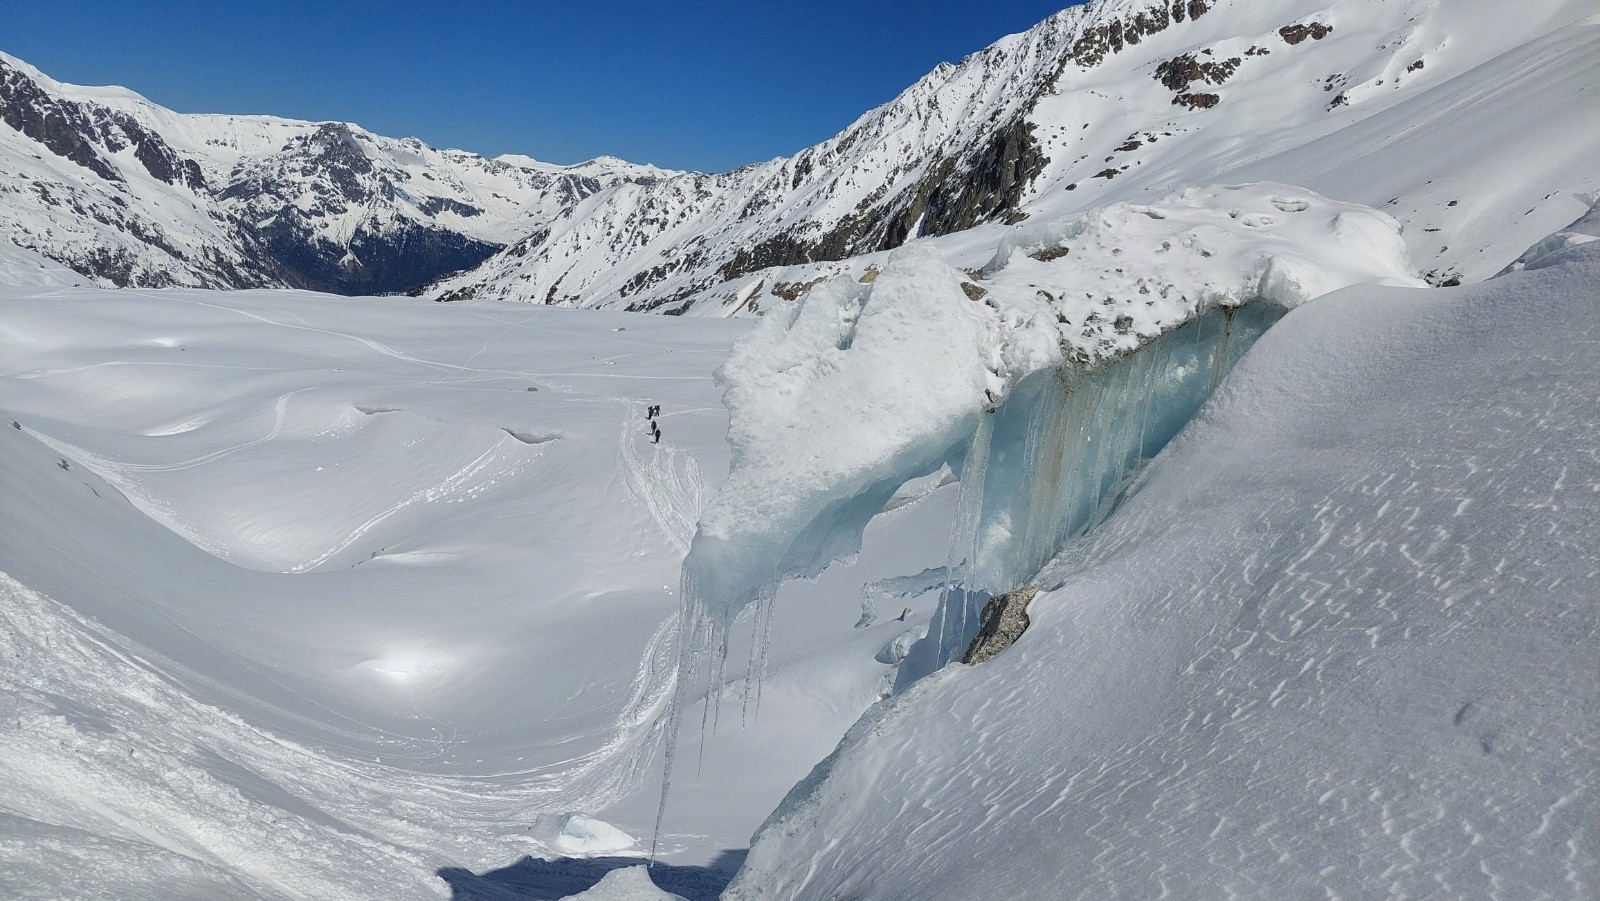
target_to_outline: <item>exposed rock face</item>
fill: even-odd
[[[54,154],[71,161],[108,181],[123,181],[123,176],[104,159],[102,154],[115,154],[132,147],[136,159],[153,178],[166,184],[202,190],[206,182],[196,161],[182,157],[161,138],[125,113],[52,97],[24,73],[0,60],[0,121],[40,144]]]
[[[1191,109],[1208,109],[1216,107],[1221,99],[1219,95],[1212,93],[1185,93],[1174,97],[1174,104],[1186,106]]]
[[[409,292],[443,275],[473,267],[502,246],[413,218],[376,216],[367,211],[392,208],[403,199],[406,174],[387,160],[373,161],[366,143],[345,123],[324,123],[308,134],[295,137],[274,155],[235,169],[231,183],[219,195],[236,217],[256,222],[256,245],[286,284],[298,287],[353,295]],[[450,197],[428,197],[414,205],[425,218],[446,213],[465,218],[480,216],[482,209]],[[327,221],[355,221],[354,230],[341,242],[330,238],[322,227]]]
[[[181,116],[117,89],[73,89],[0,55],[0,236],[110,283],[129,285],[300,286],[347,292],[407,292],[440,300],[482,298],[668,313],[731,314],[769,309],[786,299],[772,291],[883,262],[869,258],[916,239],[1078,212],[1187,180],[1232,177],[1329,135],[1328,111],[1337,131],[1491,60],[1471,52],[1428,60],[1425,80],[1416,48],[1456,27],[1451,7],[1420,0],[1343,0],[1382,41],[1336,40],[1329,9],[1310,0],[1092,0],[932,72],[831,139],[794,155],[720,174],[674,173],[604,159],[566,168],[508,156],[495,160],[372,135],[354,126],[249,117]],[[1419,266],[1483,278],[1510,259],[1489,252],[1506,229],[1467,243],[1418,230],[1411,251]],[[1520,179],[1513,228],[1535,231],[1532,211],[1559,204],[1562,182]],[[1433,201],[1421,183],[1355,199],[1419,221]],[[1545,24],[1497,11],[1493,30],[1524,40],[1583,11],[1578,0],[1551,0],[1564,8]],[[1292,182],[1335,176],[1293,162],[1265,169]],[[1339,194],[1377,180],[1320,185]],[[1258,140],[1262,122],[1271,122],[1278,138]],[[1506,245],[1521,247],[1535,238],[1520,234]]]
[[[1195,81],[1218,86],[1233,75],[1243,60],[1237,56],[1222,60],[1198,59],[1195,54],[1187,53],[1172,58],[1160,64],[1153,76],[1175,94],[1173,103],[1196,108],[1209,108],[1216,105],[1216,94],[1190,93],[1189,88]],[[1196,102],[1201,97],[1213,98],[1210,102]]]
[[[1452,31],[1455,12],[1426,0],[1343,0],[1339,9],[1383,40],[1337,40],[1330,10],[1310,0],[1188,2],[1184,0],[1092,0],[951,64],[940,65],[892,101],[867,113],[837,136],[797,154],[717,175],[689,174],[609,189],[468,271],[424,289],[424,296],[524,299],[553,304],[676,313],[733,314],[773,308],[789,299],[774,291],[839,273],[859,278],[873,257],[915,239],[1075,212],[1188,180],[1206,181],[1251,172],[1264,160],[1328,138],[1328,108],[1358,107],[1338,117],[1338,129],[1415,97],[1423,79],[1393,82],[1434,35]],[[1427,67],[1434,84],[1495,58],[1458,56]],[[1290,181],[1333,175],[1298,161],[1269,170]],[[1458,256],[1455,241],[1411,248],[1426,269],[1441,255]],[[1496,14],[1500,31],[1539,30],[1508,11]],[[1524,194],[1522,212],[1550,200],[1551,183]],[[1337,193],[1380,181],[1365,179],[1323,186]],[[1559,0],[1571,8],[1550,20],[1577,14],[1576,0]],[[1482,239],[1468,253],[1488,261]],[[1359,198],[1377,207],[1396,195]],[[1260,141],[1262,123],[1269,123],[1275,139]],[[760,297],[745,290],[760,282]]]
[[[1028,586],[991,598],[986,604],[981,614],[979,629],[960,661],[968,665],[983,663],[1011,646],[1031,624],[1026,611],[1028,605],[1039,592],[1038,587]]]

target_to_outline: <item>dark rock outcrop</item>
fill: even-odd
[[[1027,586],[991,598],[986,604],[981,614],[979,628],[965,652],[961,662],[969,665],[983,663],[1010,647],[1024,633],[1031,623],[1026,611],[1028,606],[1039,591],[1037,587]]]
[[[1279,33],[1285,42],[1291,46],[1299,44],[1309,38],[1313,40],[1321,40],[1333,31],[1333,26],[1318,22],[1290,25],[1279,29]]]
[[[8,195],[26,198],[26,213],[7,223],[9,239],[101,281],[128,288],[191,284],[214,288],[295,287],[351,294],[411,292],[448,275],[473,267],[503,247],[481,236],[499,224],[465,226],[465,221],[491,216],[484,207],[499,204],[493,216],[507,216],[508,198],[471,180],[483,175],[513,184],[554,215],[618,181],[654,182],[652,171],[604,162],[563,169],[488,159],[458,151],[436,151],[416,139],[382,139],[345,123],[288,123],[284,145],[239,152],[226,130],[170,133],[171,143],[155,130],[163,115],[144,116],[142,99],[107,100],[54,84],[22,64],[0,57],[0,128],[9,128],[38,145],[37,151],[21,143],[22,152],[45,160],[48,153],[74,164],[40,176],[24,171],[0,184],[0,205]],[[145,174],[188,193],[152,206],[143,187]],[[225,150],[213,157],[212,144]]]

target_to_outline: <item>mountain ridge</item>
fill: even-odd
[[[844,271],[860,278],[882,253],[912,238],[934,237],[959,256],[968,245],[992,248],[1004,226],[1029,216],[1063,217],[1191,184],[1267,180],[1304,185],[1328,196],[1385,208],[1407,224],[1412,255],[1435,283],[1484,278],[1581,209],[1570,193],[1591,190],[1600,155],[1595,137],[1532,122],[1516,132],[1471,109],[1431,111],[1429,93],[1505,95],[1516,88],[1480,77],[1483,68],[1519,52],[1570,79],[1595,61],[1594,29],[1582,4],[1556,0],[1518,9],[1298,0],[1269,4],[1117,0],[1070,8],[924,77],[829,140],[796,154],[714,176],[693,173],[607,190],[474,268],[430,286],[423,294],[438,299],[485,298],[713,315],[757,309],[790,299],[815,279]],[[1496,155],[1492,176],[1512,165],[1533,176],[1511,194],[1491,200],[1497,228],[1457,231],[1451,197],[1439,196],[1426,172],[1428,155],[1443,150],[1405,135],[1409,129],[1444,129],[1462,118],[1473,122],[1462,137]],[[1421,175],[1394,195],[1372,189],[1373,178],[1324,178],[1332,164],[1306,148],[1404,107],[1403,121],[1371,137],[1383,169]],[[1560,97],[1572,108],[1556,111],[1568,124],[1600,112],[1591,96],[1576,90]],[[1571,146],[1562,160],[1533,151],[1558,140]],[[1563,49],[1539,45],[1555,37]],[[981,250],[963,265],[981,264]]]
[[[271,116],[175,113],[126,88],[74,86],[57,81],[13,56],[0,53],[0,122],[0,162],[17,177],[0,189],[7,197],[0,234],[108,285],[149,287],[176,285],[214,288],[297,287],[356,294],[403,292],[478,261],[584,197],[620,180],[658,178],[671,173],[610,158],[561,167],[522,157],[491,159],[464,151],[433,148],[414,138],[384,138],[350,123],[301,121]]]
[[[1600,29],[1582,0],[1548,0],[1517,8],[1365,0],[1287,0],[1265,5],[1226,0],[1102,0],[1068,9],[930,73],[813,148],[722,173],[676,172],[604,158],[561,168],[512,153],[493,158],[373,134],[349,123],[171,112],[126,89],[65,86],[12,57],[0,55],[0,93],[6,98],[0,165],[17,176],[0,186],[0,236],[109,285],[231,287],[289,286],[347,293],[410,293],[438,300],[492,299],[695,315],[749,314],[792,299],[819,279],[844,272],[860,279],[908,240],[932,238],[961,266],[980,265],[1007,227],[1029,217],[1066,218],[1109,204],[1158,197],[1185,185],[1274,180],[1385,210],[1403,222],[1412,259],[1435,285],[1484,279],[1582,210],[1576,195],[1600,189],[1600,136],[1572,123],[1600,120],[1600,103],[1581,83],[1600,76]]]

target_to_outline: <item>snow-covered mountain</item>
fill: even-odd
[[[384,138],[342,122],[313,123],[262,116],[178,114],[122,88],[91,88],[62,84],[12,56],[0,57],[0,238],[58,260],[104,284],[121,286],[304,287],[349,294],[406,291],[478,262],[584,199],[623,181],[653,181],[671,173],[607,157],[564,168],[517,156],[488,159],[464,151],[434,149],[415,139]]]
[[[830,140],[797,154],[718,175],[687,173],[651,183],[622,184],[597,194],[478,266],[428,289],[427,295],[448,300],[473,297],[725,315],[791,299],[818,275],[882,262],[862,255],[894,248],[910,238],[977,231],[942,241],[944,252],[981,244],[970,264],[981,265],[1003,225],[1031,217],[1064,216],[1189,185],[1272,179],[1381,209],[1403,222],[1412,260],[1435,284],[1488,277],[1582,209],[1568,192],[1600,187],[1600,100],[1590,88],[1600,77],[1600,29],[1586,0],[1548,0],[1515,4],[1418,0],[1104,0],[1061,12],[1035,27],[931,73]]]
[[[1004,225],[1039,216],[1062,216],[1187,185],[1270,179],[1385,210],[1403,222],[1412,260],[1436,283],[1485,278],[1579,211],[1570,192],[1600,189],[1600,100],[1584,88],[1600,77],[1598,28],[1585,0],[1543,0],[1528,4],[1297,0],[1103,0],[1063,12],[928,75],[836,136],[797,154],[720,174],[674,173],[606,158],[563,168],[512,155],[493,159],[377,136],[345,123],[307,123],[269,117],[176,114],[124,89],[64,86],[15,58],[0,56],[0,193],[0,235],[113,285],[308,286],[343,293],[417,291],[437,299],[483,298],[717,315],[755,311],[794,297],[819,275],[882,264],[873,256],[914,238],[978,232],[942,242],[946,255],[976,241],[978,265]]]

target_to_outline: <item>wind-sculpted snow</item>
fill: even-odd
[[[286,292],[124,291],[82,287],[83,279],[14,249],[0,254],[0,379],[6,384],[0,442],[0,700],[0,897],[427,899],[445,893],[436,869],[509,867],[525,854],[638,855],[656,806],[659,739],[676,668],[676,578],[705,486],[723,478],[726,422],[710,374],[748,324],[497,305],[467,306]],[[751,830],[874,698],[891,666],[874,658],[903,629],[926,623],[932,599],[916,600],[912,621],[856,630],[862,584],[938,564],[919,516],[943,502],[935,498],[900,511],[892,553],[822,599],[806,594],[809,623],[786,624],[772,688],[769,728],[724,735],[704,750],[718,777],[683,789],[714,800],[677,818],[661,844],[666,861],[697,865],[744,844]],[[644,409],[661,405],[662,443],[651,443]]]
[[[1350,288],[1293,311],[1253,348],[1200,417],[1144,472],[1132,498],[1041,575],[1027,634],[980,667],[952,666],[879,705],[792,794],[761,830],[727,898],[926,898],[1592,897],[1600,878],[1594,780],[1600,580],[1593,525],[1600,517],[1594,363],[1600,356],[1600,255],[1591,244],[1471,289]]]
[[[751,324],[496,304],[446,305],[405,298],[341,298],[295,291],[107,290],[19,248],[0,251],[0,574],[0,898],[435,898],[450,884],[464,897],[504,897],[495,869],[533,890],[544,871],[575,892],[620,859],[637,859],[657,809],[661,738],[676,676],[677,578],[703,499],[727,471],[726,419],[711,373]],[[892,681],[897,660],[883,653],[907,630],[927,627],[935,597],[907,592],[883,623],[860,627],[862,588],[939,566],[953,488],[926,484],[871,526],[861,562],[786,588],[773,646],[762,722],[685,745],[708,764],[703,778],[679,778],[680,808],[660,838],[660,860],[684,872],[719,861],[700,887],[721,885],[755,826]],[[524,855],[601,857],[572,871],[558,860],[519,864]],[[654,444],[646,411],[655,406],[662,439]]]
[[[1505,272],[1520,271],[1551,255],[1567,249],[1600,240],[1600,193],[1579,196],[1588,206],[1588,210],[1565,228],[1553,233],[1531,247],[1506,268]]]

